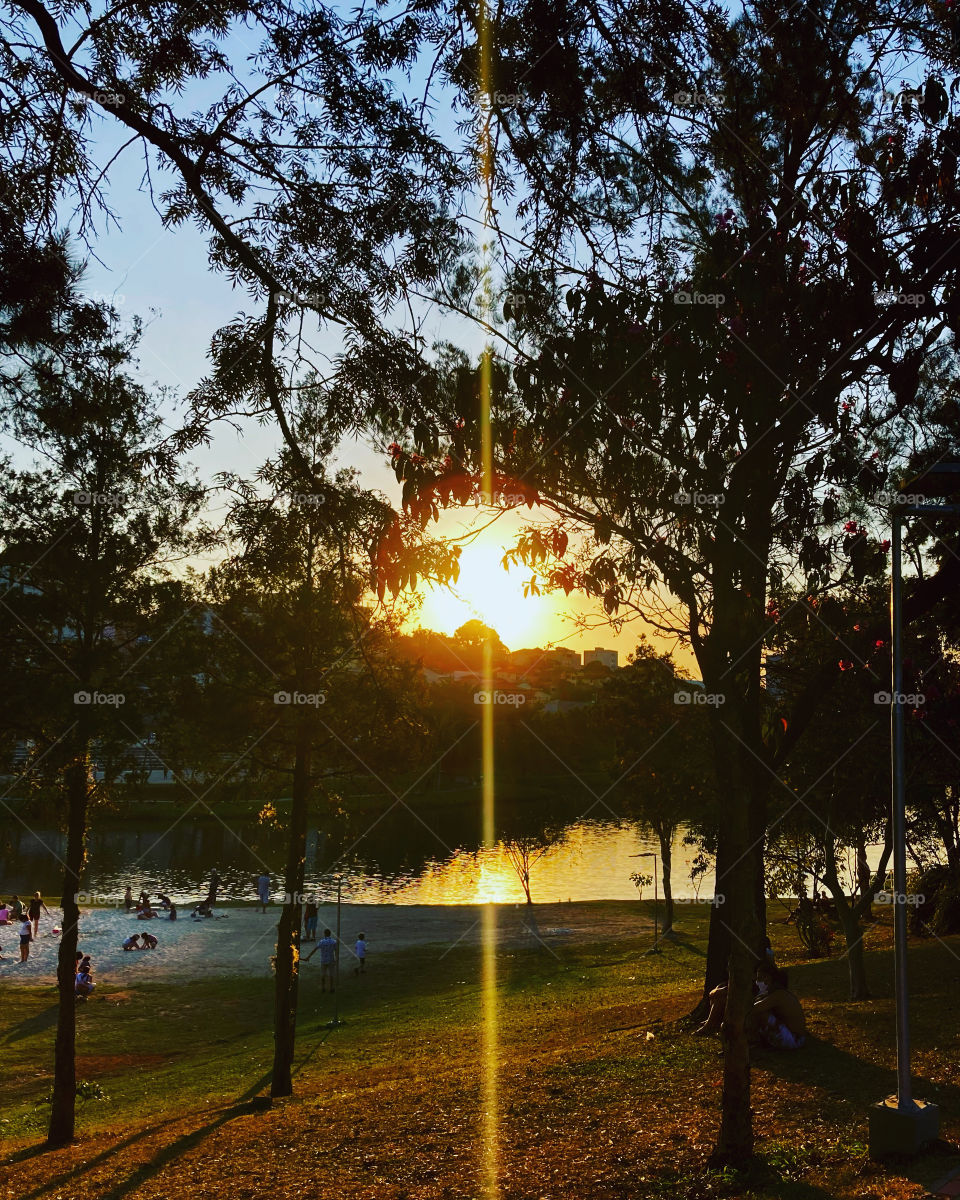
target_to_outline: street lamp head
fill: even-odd
[[[910,480],[902,483],[898,489],[899,493],[931,499],[946,498],[960,493],[960,460],[942,460]]]

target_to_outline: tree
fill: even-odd
[[[612,770],[629,812],[652,830],[659,842],[665,912],[664,934],[670,934],[675,919],[672,886],[672,848],[677,829],[684,821],[711,820],[715,813],[716,793],[712,781],[713,765],[707,752],[707,726],[704,708],[696,703],[700,693],[677,667],[670,653],[657,652],[644,637],[625,668],[610,678],[600,697],[601,713],[614,733],[616,754]]]
[[[873,528],[886,508],[881,494],[901,469],[933,460],[957,445],[953,340],[960,318],[958,259],[957,123],[940,72],[955,60],[955,16],[902,4],[844,0],[822,13],[807,4],[785,13],[759,1],[737,10],[518,0],[457,27],[461,40],[448,52],[448,78],[466,94],[484,57],[484,103],[475,121],[487,154],[487,239],[499,258],[453,276],[442,302],[481,321],[491,342],[479,365],[438,357],[443,386],[432,381],[392,457],[407,503],[426,512],[450,493],[463,500],[462,476],[484,478],[484,493],[511,492],[555,515],[554,528],[526,530],[514,552],[549,585],[599,596],[610,614],[633,611],[693,648],[708,696],[724,698],[710,712],[717,785],[730,800],[717,840],[717,876],[729,901],[712,930],[706,986],[729,969],[723,1100],[717,1159],[739,1161],[752,1153],[749,1060],[744,1026],[763,935],[763,854],[771,780],[826,693],[822,677],[800,698],[781,733],[764,729],[761,671],[769,595],[788,577],[816,597],[846,574],[859,580],[884,554]],[[959,564],[943,558],[938,574],[913,591],[911,614],[929,607],[956,585]],[[488,309],[493,266],[503,270],[502,323]],[[592,536],[591,552],[578,556],[574,531]],[[838,672],[834,655],[821,669],[830,684]]]
[[[234,496],[226,525],[232,552],[210,575],[209,600],[223,627],[212,642],[205,666],[210,681],[205,689],[210,747],[242,762],[242,770],[272,787],[290,788],[284,899],[277,932],[275,967],[275,1050],[270,1095],[291,1095],[299,991],[300,943],[307,828],[311,807],[332,808],[328,790],[339,775],[382,770],[401,757],[414,764],[427,740],[415,707],[420,698],[411,667],[394,659],[388,643],[396,629],[388,618],[367,606],[368,556],[382,523],[385,501],[358,486],[352,472],[339,472],[324,491],[303,493],[295,465],[285,447],[252,481],[225,479]],[[299,445],[307,448],[318,480],[321,460],[329,450],[309,391],[295,408],[292,431]]]
[[[74,305],[60,315],[60,349],[56,356],[40,352],[25,355],[19,372],[1,377],[3,426],[24,446],[30,465],[5,473],[0,491],[0,561],[9,587],[2,599],[4,655],[3,717],[6,728],[15,730],[29,751],[25,779],[39,801],[50,793],[67,830],[62,896],[63,928],[58,955],[59,996],[49,1145],[60,1146],[73,1139],[75,1119],[75,957],[88,808],[118,780],[145,715],[141,696],[149,660],[136,640],[149,628],[163,627],[179,609],[179,588],[170,576],[171,559],[198,549],[204,540],[191,529],[203,499],[203,489],[183,474],[163,437],[154,399],[132,377],[137,332],[118,334],[114,314],[99,306]]]
[[[10,206],[26,234],[29,261],[55,262],[66,210],[75,236],[88,245],[96,239],[98,223],[125,219],[109,189],[119,158],[142,155],[145,184],[166,230],[193,222],[208,236],[210,265],[243,288],[254,308],[212,334],[212,374],[196,391],[182,435],[184,445],[207,440],[210,422],[224,415],[274,419],[306,489],[317,482],[288,421],[287,393],[274,376],[275,362],[288,347],[291,366],[310,358],[313,318],[350,350],[358,339],[369,347],[399,398],[421,374],[417,320],[406,330],[395,329],[409,286],[430,286],[460,238],[447,210],[465,178],[454,157],[425,126],[423,105],[401,94],[395,83],[410,64],[430,16],[359,10],[347,16],[334,4],[291,5],[284,0],[253,4],[228,1],[187,7],[169,0],[112,6],[49,6],[38,0],[18,0],[0,15],[0,73],[3,83],[4,135],[0,156]],[[330,431],[362,428],[366,417],[331,389]],[[234,62],[237,31],[256,52]]]

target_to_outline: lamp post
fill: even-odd
[[[870,1154],[875,1157],[891,1153],[914,1154],[939,1135],[939,1109],[935,1104],[913,1098],[910,1067],[909,998],[907,971],[905,725],[904,718],[902,609],[902,529],[904,520],[918,516],[960,515],[960,503],[927,503],[931,499],[943,499],[960,493],[960,462],[942,462],[901,487],[891,511],[891,770],[894,894],[894,954],[897,1050],[897,1093],[870,1108]]]

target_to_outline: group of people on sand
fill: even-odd
[[[20,957],[20,963],[28,961],[31,942],[39,936],[39,925],[41,912],[50,915],[42,899],[42,894],[38,890],[26,904],[15,894],[9,903],[0,900],[0,926],[14,925],[18,927]],[[0,959],[4,958],[0,944]]]
[[[756,969],[752,1010],[748,1013],[747,1034],[750,1039],[776,1050],[799,1050],[805,1045],[807,1033],[805,1017],[799,998],[789,989],[788,972],[776,966],[772,949],[767,938],[764,957]],[[707,1018],[694,1033],[704,1035],[718,1031],[721,1027],[726,1006],[728,983],[724,981],[709,993],[710,1006]]]
[[[171,922],[177,920],[177,906],[168,896],[162,893],[157,894],[157,908],[152,907],[151,894],[142,890],[138,898],[134,903],[132,892],[132,888],[128,885],[125,891],[124,900],[124,906],[127,911],[134,910],[138,919],[147,920],[159,918],[164,913]]]

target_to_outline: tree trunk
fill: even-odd
[[[292,1067],[294,1055],[299,983],[300,943],[310,780],[310,755],[312,736],[308,716],[304,715],[299,720],[296,743],[288,846],[285,876],[285,896],[278,926],[276,951],[274,1032],[275,1050],[271,1083],[271,1096],[278,1097],[292,1095]]]
[[[714,902],[711,908],[703,991],[701,1001],[692,1015],[696,1018],[706,1015],[709,1005],[709,994],[711,990],[726,980],[728,976],[731,943],[730,926],[724,912],[728,891],[728,871],[733,858],[730,852],[729,830],[722,824],[717,832],[717,848],[715,868]]]
[[[724,1062],[721,1127],[713,1157],[714,1161],[726,1163],[743,1163],[753,1154],[753,1133],[750,1101],[751,1085],[747,1022],[753,1003],[753,979],[758,959],[755,948],[759,941],[755,894],[756,858],[749,843],[750,820],[747,803],[732,806],[729,820],[731,849],[740,851],[727,873],[726,903],[723,907],[723,919],[730,923],[729,981],[723,1023],[721,1029],[724,1048]]]
[[[75,1048],[76,1044],[76,1010],[75,983],[79,912],[78,896],[85,851],[86,818],[88,798],[88,747],[84,741],[67,772],[68,821],[66,854],[61,902],[63,927],[58,954],[58,1017],[55,1043],[53,1096],[47,1140],[49,1147],[60,1147],[72,1141],[75,1134],[76,1082]]]
[[[664,904],[664,937],[671,935],[674,921],[674,902],[672,892],[672,843],[675,830],[675,826],[671,825],[667,827],[661,826],[658,830],[658,835],[660,847]]]
[[[838,916],[845,938],[847,950],[850,996],[851,1000],[862,1000],[870,997],[866,974],[863,946],[863,928],[850,904],[837,902],[836,907]]]

